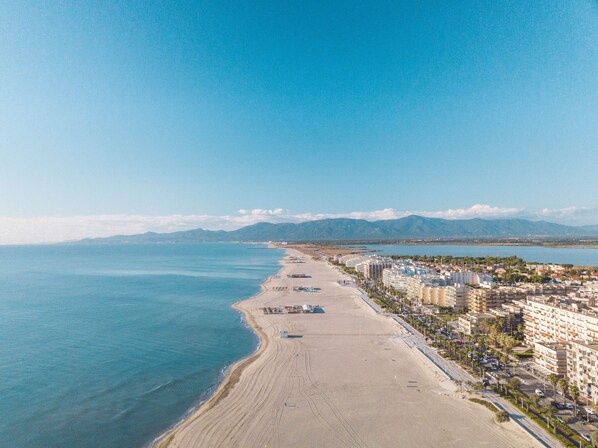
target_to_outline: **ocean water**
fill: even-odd
[[[408,245],[396,244],[382,245],[368,245],[364,247],[385,255],[443,255],[480,257],[487,256],[497,256],[506,257],[514,255],[528,262],[571,264],[578,266],[598,266],[598,248],[569,247],[561,248],[534,246],[496,246],[474,245]]]
[[[216,386],[227,366],[255,350],[258,340],[229,305],[258,292],[261,281],[278,270],[282,251],[265,249],[262,245],[232,244],[196,244],[190,245],[52,246],[0,247],[0,447],[23,448],[48,447],[142,447],[178,421]]]

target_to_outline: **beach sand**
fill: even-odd
[[[235,305],[245,316],[262,340],[259,351],[235,365],[216,393],[192,415],[157,443],[160,448],[189,447],[472,447],[523,447],[538,446],[537,442],[513,422],[497,424],[491,411],[466,399],[456,391],[454,385],[417,351],[400,342],[401,327],[387,317],[378,315],[358,297],[355,289],[337,283],[344,276],[324,262],[314,260],[294,250],[288,250],[280,272],[266,281],[260,294]],[[305,304],[321,305],[324,313],[265,315],[261,307]],[[309,286],[321,288],[319,292],[293,292],[293,286]],[[286,278],[291,273],[307,274],[312,278]],[[293,263],[288,255],[301,257],[305,263]],[[289,339],[279,338],[279,330],[289,331]],[[273,289],[287,286],[286,292]]]

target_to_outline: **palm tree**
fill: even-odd
[[[509,380],[509,385],[513,391],[519,391],[521,387],[522,383],[522,381],[518,378],[514,377]]]
[[[580,392],[578,387],[574,384],[569,387],[569,392],[573,400],[574,408],[574,415],[577,416],[577,401],[579,397]]]
[[[563,393],[563,403],[567,402],[566,401],[566,396],[568,392],[569,388],[569,384],[566,378],[561,378],[558,382],[558,384],[560,388]]]
[[[504,356],[503,355],[503,360],[505,364],[505,372],[509,371],[508,370],[508,364],[510,359],[510,355],[512,351],[512,348],[506,346]]]
[[[555,409],[551,406],[548,406],[544,407],[540,410],[543,416],[544,415],[545,416],[547,424],[549,429],[553,422],[554,410]],[[556,426],[553,425],[554,431],[556,431]]]
[[[549,383],[552,385],[553,389],[553,394],[556,395],[556,387],[559,381],[559,376],[553,373],[550,373],[547,378]]]
[[[535,393],[530,396],[529,401],[536,411],[538,410],[540,402],[539,396]],[[529,411],[529,406],[528,409]]]

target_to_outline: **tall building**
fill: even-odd
[[[534,362],[548,373],[553,373],[557,375],[564,376],[567,374],[567,349],[566,345],[553,342],[536,342],[534,345]]]
[[[502,304],[526,298],[524,293],[516,288],[506,287],[501,287],[497,288],[473,288],[468,291],[468,308],[469,312],[478,313],[488,312],[491,308],[499,308]]]
[[[592,401],[594,403],[598,403],[598,342],[570,341],[567,345],[567,376],[570,383],[578,387],[580,394]]]
[[[363,263],[363,273],[366,278],[377,279],[382,278],[384,270],[390,268],[392,265],[392,261],[385,259],[375,258],[368,260]]]
[[[445,299],[446,304],[445,306],[454,308],[457,311],[461,311],[467,308],[468,302],[468,292],[470,288],[464,285],[454,284],[456,285],[446,286]]]
[[[540,296],[536,297],[529,297],[522,302],[524,317],[524,327],[525,340],[530,346],[537,342],[559,342],[563,343],[575,340],[592,341],[598,340],[598,313],[580,303],[563,296]]]

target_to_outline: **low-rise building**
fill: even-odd
[[[494,322],[495,318],[494,314],[486,313],[474,313],[470,312],[458,318],[458,325],[465,334],[470,335],[478,333],[485,333],[485,326],[482,322]]]

